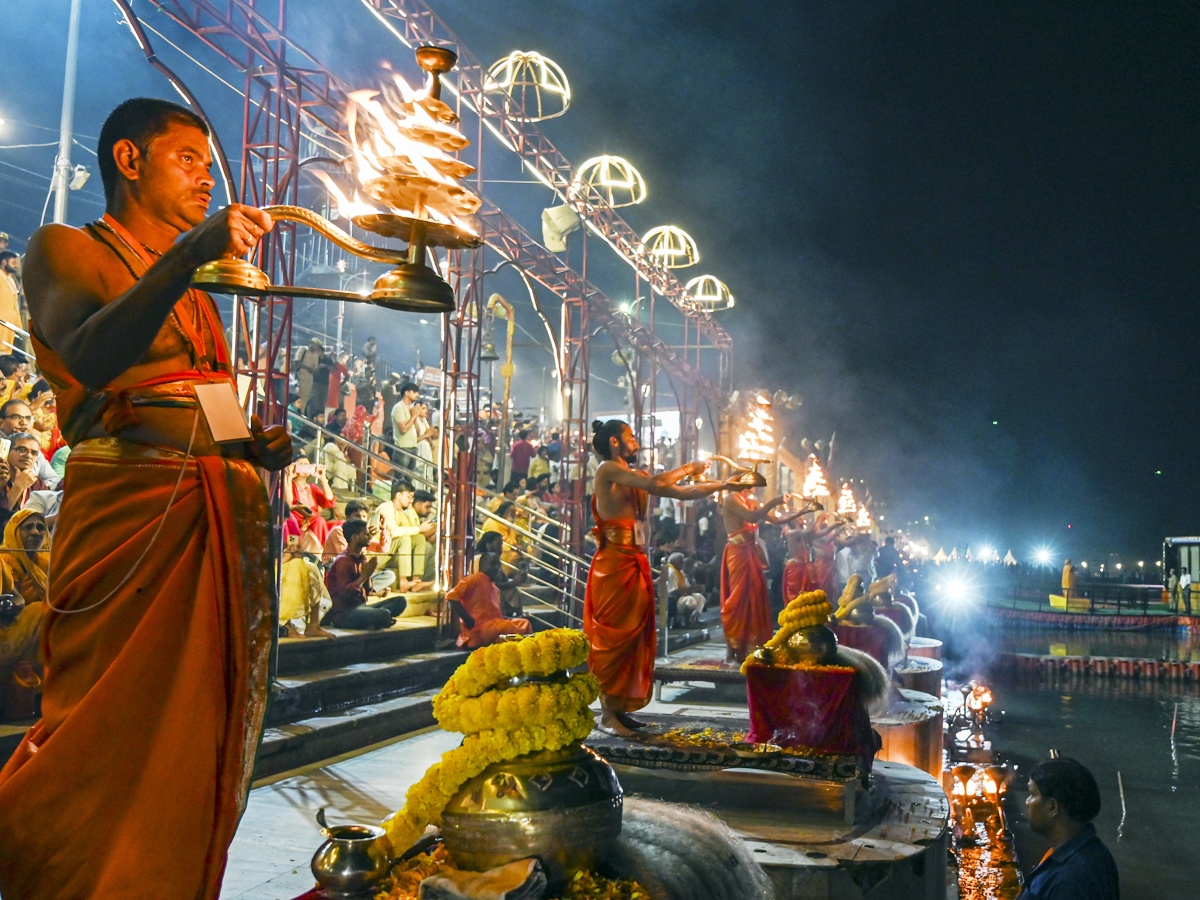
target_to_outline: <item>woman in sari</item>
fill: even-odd
[[[4,530],[2,561],[6,574],[5,582],[11,581],[17,593],[23,598],[26,605],[45,601],[50,553],[47,547],[48,531],[45,519],[41,513],[30,509],[20,509],[10,518]]]
[[[41,684],[37,669],[42,613],[46,590],[49,554],[44,548],[48,534],[44,517],[34,510],[20,510],[14,514],[5,527],[0,568],[0,595],[12,595],[13,604],[5,604],[0,616],[0,699],[13,679],[25,688],[36,688]]]

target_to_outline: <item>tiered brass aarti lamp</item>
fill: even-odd
[[[378,247],[359,241],[312,210],[286,205],[264,207],[274,219],[306,224],[344,250],[368,261],[392,264],[396,267],[378,278],[369,294],[272,283],[264,272],[244,259],[222,259],[202,265],[193,275],[193,284],[209,292],[253,296],[269,295],[367,302],[395,310],[444,313],[455,309],[454,290],[424,261],[430,246],[458,249],[480,246],[482,239],[462,223],[480,207],[480,198],[452,181],[474,171],[470,165],[441,154],[427,160],[443,178],[429,178],[403,156],[374,157],[369,177],[363,178],[363,188],[374,201],[393,212],[365,212],[350,216],[355,225],[380,236],[405,240],[409,247],[403,251]],[[438,151],[456,152],[470,142],[452,127],[458,118],[440,98],[440,76],[453,68],[458,58],[452,50],[424,45],[414,51],[419,66],[430,75],[425,96],[418,100],[428,122],[406,123],[403,134]],[[430,210],[447,210],[453,214],[435,218],[427,214]],[[354,170],[357,161],[347,159],[346,169]]]

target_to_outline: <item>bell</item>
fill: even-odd
[[[483,344],[481,350],[480,360],[485,363],[498,361],[499,357],[493,340],[489,337]]]
[[[422,263],[405,262],[378,278],[367,301],[386,308],[401,311],[444,313],[455,310],[455,299],[453,289],[430,268]]]

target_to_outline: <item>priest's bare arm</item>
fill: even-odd
[[[252,207],[233,205],[207,219],[170,248],[130,287],[131,277],[112,252],[79,229],[62,225],[46,225],[32,236],[26,264],[26,295],[39,338],[58,353],[73,376],[88,388],[101,389],[146,354],[169,313],[188,288],[194,269],[205,261],[247,253],[271,224],[270,216]]]

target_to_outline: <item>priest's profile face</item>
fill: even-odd
[[[619,435],[611,439],[616,442],[614,450],[614,456],[623,459],[631,466],[636,463],[640,447],[639,443],[631,428],[627,424],[621,430]]]

